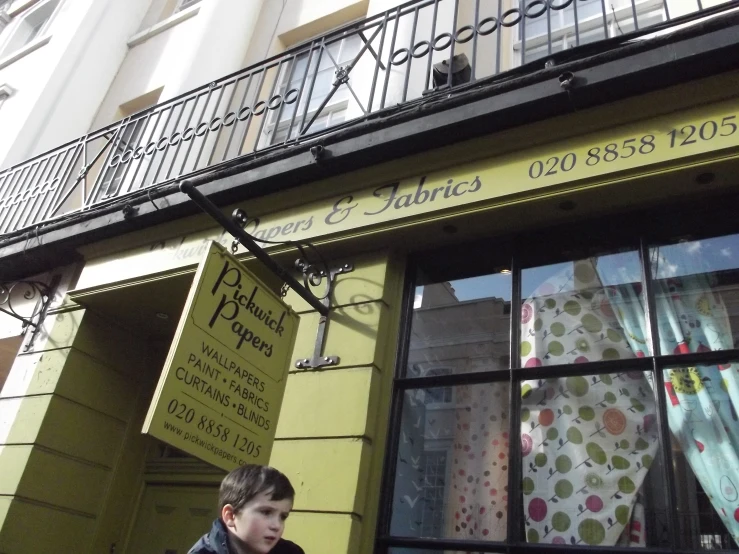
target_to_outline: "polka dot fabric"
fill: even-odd
[[[647,475],[657,450],[657,430],[652,390],[643,373],[623,371],[619,373],[526,381],[522,385],[521,441],[523,456],[523,485],[526,535],[528,542],[600,546],[615,545],[631,523],[638,492]],[[531,367],[633,358],[634,354],[608,298],[615,292],[601,285],[591,259],[574,262],[572,270],[548,279],[522,304],[521,354],[523,367]]]

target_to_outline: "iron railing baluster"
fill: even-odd
[[[74,152],[86,142],[83,138],[74,147],[65,149],[64,154],[59,164],[55,169],[53,180],[59,179],[59,183],[54,189],[48,199],[45,209],[39,212],[37,222],[53,217],[55,212],[54,209],[60,196],[63,194],[65,184],[64,175],[70,161],[74,159]],[[83,206],[86,200],[82,198],[81,203]]]
[[[315,69],[311,79],[311,83],[308,92],[302,117],[300,123],[300,131],[298,132],[298,136],[302,135],[307,127],[305,124],[316,80],[320,69],[320,65],[323,53],[326,47],[325,42],[325,36],[321,41]]]
[[[11,228],[11,224],[14,218],[15,214],[18,210],[17,206],[21,204],[24,191],[23,186],[31,170],[32,165],[27,165],[17,172],[17,177],[11,189],[11,196],[12,200],[9,206],[6,214],[2,221],[0,221],[0,229],[5,232]]]
[[[154,112],[149,111],[143,121],[140,137],[137,140],[137,145],[132,156],[132,158],[129,163],[132,164],[134,163],[136,151],[140,148],[142,149],[140,157],[136,161],[136,168],[130,180],[129,188],[131,188],[135,185],[137,176],[140,169],[146,162],[146,144],[144,137],[145,136],[147,127]],[[142,179],[142,186],[144,182]]]
[[[400,8],[397,8],[397,11],[393,18],[393,26],[394,26],[389,53],[388,64],[388,68],[386,72],[380,106],[380,110],[384,108],[390,78],[392,71],[393,61],[400,16]]]
[[[236,112],[237,116],[237,119],[232,128],[225,150],[226,154],[227,154],[230,148],[231,143],[236,131],[238,124],[242,122],[239,118],[241,111],[248,106],[244,106],[251,83],[253,75],[252,73],[248,73],[248,80],[245,76],[241,79],[246,79],[246,86],[237,110]],[[240,153],[241,146],[238,151]]]
[[[170,146],[168,140],[166,140],[164,147],[161,151],[161,155],[158,167],[154,174],[152,181],[153,184],[158,182],[157,179],[162,168],[167,158]],[[169,113],[162,129],[162,135],[157,142],[157,149],[158,151],[159,142],[166,138],[167,139],[169,126],[171,120],[174,114],[178,104],[176,103],[170,106]],[[182,109],[176,120],[175,125],[172,129],[173,134],[176,127],[182,114]],[[221,96],[223,92],[223,86],[221,89]],[[217,102],[216,108],[217,110],[218,103]],[[207,132],[204,136],[207,136]],[[220,96],[219,101],[220,103]]]
[[[58,198],[60,197],[65,185],[71,177],[71,173],[74,166],[82,151],[81,145],[79,144],[72,150],[70,150],[71,154],[66,166],[61,174],[60,188],[58,189],[59,193],[55,199],[55,203],[51,207],[52,208],[51,216],[54,216],[59,209],[65,204],[67,200],[76,190],[78,184],[82,177],[79,175],[73,184],[69,187],[67,191],[61,199]],[[79,209],[83,211],[86,207],[83,201]]]
[[[190,158],[190,153],[197,139],[198,135],[197,136],[198,129],[202,123],[202,119],[205,113],[213,91],[213,88],[209,87],[204,102],[202,111],[198,119],[197,118],[198,123],[194,124],[194,128],[193,135],[190,141],[181,166],[179,174],[183,174],[187,163]],[[201,95],[198,95],[195,100],[195,104],[193,108],[193,113],[195,110]],[[196,167],[192,166],[191,171],[195,171]],[[203,133],[204,138],[207,131]]]
[[[458,18],[459,4],[459,0],[454,0],[454,9],[451,33],[451,37],[450,52],[448,73],[447,80],[447,85],[452,88],[453,84],[453,72],[456,41]]]
[[[263,135],[275,115],[274,132],[281,134],[286,124],[284,145],[310,132],[319,133],[312,125],[322,116],[339,87],[344,84],[363,112],[352,116],[356,119],[385,108],[388,103],[415,101],[419,83],[412,82],[414,60],[426,69],[421,93],[433,88],[433,59],[450,59],[445,86],[456,86],[451,64],[459,45],[471,40],[470,81],[488,75],[487,56],[482,56],[482,36],[498,33],[491,45],[495,50],[493,76],[512,68],[503,67],[503,51],[509,46],[520,47],[520,64],[539,56],[532,53],[532,45],[552,56],[560,46],[560,9],[574,14],[567,46],[582,44],[579,0],[552,0],[516,0],[509,10],[502,0],[493,5],[477,0],[444,0],[454,12],[442,30],[438,29],[441,0],[411,0],[360,21],[355,22],[193,90],[0,171],[0,234],[18,233],[29,227],[77,209],[77,204],[69,202],[71,194],[80,194],[82,211],[144,188],[155,186],[278,144],[273,138],[265,142]],[[328,47],[351,38],[362,40],[362,49],[346,67],[339,67]],[[346,78],[368,51],[375,59],[371,80],[362,80],[360,89]],[[697,0],[691,12],[678,18],[679,23],[689,23],[707,14],[716,14],[733,9],[733,2],[708,8],[702,0]],[[328,94],[316,95],[324,54],[336,65],[337,77]],[[629,0],[630,5],[623,8],[634,20],[633,36],[648,36],[649,29],[636,0]],[[615,17],[615,9],[605,0],[600,0],[601,17],[594,16],[603,25],[604,39],[610,36],[609,20]],[[294,93],[292,114],[282,122],[288,106],[284,101],[303,61],[307,63]],[[547,32],[533,38],[526,22],[545,15]],[[667,25],[673,25],[667,0],[660,3]],[[232,130],[225,131],[222,118],[233,112]],[[257,115],[263,116],[256,131],[250,126]],[[77,177],[68,176],[81,162],[83,169]],[[233,104],[242,94],[239,87],[245,86],[240,105]],[[383,82],[379,82],[381,68],[385,72]],[[393,25],[392,36],[388,41],[389,25]],[[275,79],[264,87],[274,71]],[[404,73],[399,70],[402,63],[407,63]],[[423,11],[427,8],[434,10],[432,16]],[[405,46],[395,52],[398,42]],[[416,41],[428,34],[428,40]],[[398,71],[392,76],[394,64]]]
[[[434,6],[431,27],[430,25],[429,47],[427,67],[427,89],[434,89],[434,83],[432,69],[434,49],[433,47],[436,30],[438,12],[439,0],[434,0]]]
[[[238,79],[234,79],[232,83],[228,83],[223,86],[223,92],[231,84],[233,84],[233,88],[223,108],[223,113],[220,124],[213,140],[214,142],[214,146],[208,158],[207,164],[208,166],[212,165],[214,156],[217,146],[219,143],[221,134],[224,127],[224,123],[225,119],[230,112],[231,105],[238,86]],[[235,116],[232,125],[235,126],[236,122]]]
[[[285,104],[285,97],[290,90],[289,87],[293,78],[295,67],[297,64],[297,54],[289,59],[290,67],[284,88],[280,86],[280,89],[284,91],[280,93],[282,98],[275,120],[273,133],[268,145],[269,146],[274,144],[274,138],[279,128],[281,118]],[[285,138],[289,140],[289,131]],[[296,103],[299,96],[296,98]],[[297,110],[297,105],[294,109]]]
[[[286,132],[285,144],[290,141],[292,132],[297,114],[300,108],[300,101],[304,98],[303,93],[305,89],[305,83],[309,74],[315,48],[315,43],[312,41],[308,54],[308,58],[305,71],[302,78],[298,96],[295,102],[295,106],[291,120]],[[300,129],[304,120],[305,119],[301,119],[298,125]],[[306,97],[306,103],[310,100]]]
[[[474,21],[473,26],[472,51],[471,70],[471,74],[470,81],[473,82],[476,80],[477,48],[478,38],[478,32],[477,30],[479,23],[480,0],[475,0]]]
[[[103,147],[103,150],[108,149],[105,158],[88,197],[88,201],[94,203],[95,200],[103,185],[103,182],[107,173],[110,168],[109,165],[114,152],[122,130],[127,123],[129,118],[126,118],[118,122],[115,128],[115,132],[109,140],[108,144]]]
[[[412,56],[414,46],[418,20],[418,6],[414,11],[414,16],[411,34],[409,39],[408,50],[407,65],[406,69],[403,89],[402,102],[406,102],[407,98],[408,87],[410,74],[413,57]]]
[[[134,156],[136,151],[140,146],[140,138],[139,133],[143,133],[147,122],[150,118],[151,112],[149,112],[145,118],[141,117],[137,117],[134,127],[131,138],[128,142],[129,146],[126,152],[130,152],[128,160],[125,162],[121,159],[121,164],[126,164],[123,173],[120,177],[120,185],[118,195],[121,195],[131,191],[135,182],[133,178],[127,184],[125,193],[123,191],[124,185],[126,185],[127,178],[132,166],[135,162]],[[134,178],[136,173],[134,172]]]
[[[247,119],[239,142],[240,150],[243,148],[248,136],[248,131],[255,116],[254,112],[254,108],[256,108],[259,102],[259,98],[266,75],[267,70],[265,66],[264,68],[260,69],[261,73],[258,85],[252,101],[250,103],[251,110],[248,118]],[[265,112],[266,110],[266,104],[265,106]]]
[[[256,136],[255,145],[255,152],[259,147],[259,143],[262,138],[264,129],[271,110],[270,105],[277,89],[278,83],[280,80],[280,75],[282,71],[283,63],[288,60],[281,60],[277,67],[274,80],[267,99],[264,111],[262,114],[262,119]],[[270,146],[269,141],[266,146]],[[276,129],[277,122],[275,126]]]
[[[30,177],[32,184],[33,185],[29,188],[30,194],[26,200],[25,204],[20,211],[16,224],[17,227],[24,227],[29,217],[33,212],[33,208],[37,202],[39,194],[37,194],[37,187],[41,187],[45,181],[39,176],[43,175],[51,156],[38,160],[36,170]],[[39,177],[37,180],[37,174]]]
[[[369,112],[372,112],[372,107],[374,103],[374,95],[379,69],[382,65],[384,72],[389,70],[388,66],[383,66],[382,61],[382,54],[387,26],[387,11],[382,23],[381,31],[380,46],[377,53],[375,67],[373,73],[373,77],[369,95],[368,108]]]

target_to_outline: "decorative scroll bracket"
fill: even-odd
[[[34,280],[18,281],[10,283],[0,283],[0,312],[1,312],[22,322],[22,334],[32,327],[32,332],[23,349],[27,351],[31,349],[41,326],[44,320],[55,291],[61,279],[60,275],[56,275],[49,284]],[[26,301],[32,301],[36,299],[35,305],[29,314],[24,315],[18,312],[13,301],[17,301],[19,296]]]
[[[179,186],[180,190],[191,198],[200,208],[214,219],[235,238],[235,242],[243,246],[283,281],[283,296],[290,287],[313,308],[318,312],[320,316],[313,359],[302,358],[295,363],[296,367],[302,369],[315,368],[339,364],[339,356],[323,356],[323,348],[326,336],[332,289],[336,275],[353,271],[353,266],[349,263],[330,270],[325,263],[323,269],[318,269],[304,258],[297,259],[295,266],[302,271],[304,284],[302,284],[273,260],[269,256],[255,241],[268,242],[251,236],[243,229],[247,221],[246,214],[241,210],[236,210],[230,220],[209,200],[188,181],[182,181]],[[325,292],[320,298],[312,292],[311,287],[321,286],[324,278],[327,280]],[[303,253],[302,244],[288,241],[284,244],[293,244]]]
[[[328,314],[320,316],[313,356],[311,359],[305,358],[300,359],[295,362],[295,367],[299,369],[316,369],[328,366],[337,365],[340,361],[339,356],[324,356],[323,351],[327,330],[328,318]],[[351,264],[345,264],[341,266],[330,270],[327,276],[325,270],[318,271],[317,277],[319,282],[325,276],[328,281],[327,287],[328,291],[322,302],[328,310],[330,306],[330,294],[335,277],[340,274],[352,272],[354,269]],[[308,268],[304,268],[304,279],[307,284],[314,279],[315,274],[307,271]]]

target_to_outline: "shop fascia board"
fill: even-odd
[[[473,89],[439,101],[421,110],[405,110],[382,119],[360,122],[344,131],[306,142],[298,149],[276,151],[227,169],[213,171],[199,189],[219,205],[239,202],[406,156],[559,116],[687,82],[720,74],[739,67],[738,15],[733,15],[707,23],[698,36],[692,28],[676,33],[669,42],[656,47],[645,42],[636,43],[596,56],[565,64],[501,83]],[[126,199],[105,211],[91,211],[57,225],[51,224],[47,231],[24,236],[0,248],[0,279],[8,280],[39,272],[79,257],[76,247],[198,213],[189,198],[170,184],[137,199],[135,216],[127,218],[121,210]],[[566,71],[574,73],[577,85],[569,96],[560,86],[558,77]],[[309,150],[314,144],[322,144],[329,152],[318,164]],[[689,35],[680,41],[675,37]]]

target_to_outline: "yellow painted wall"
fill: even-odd
[[[309,553],[325,552],[354,554],[372,552],[379,499],[379,484],[381,475],[397,338],[404,265],[403,259],[387,252],[379,252],[338,260],[332,263],[352,262],[355,271],[338,276],[335,286],[324,354],[340,356],[340,365],[316,370],[291,370],[277,430],[277,439],[270,463],[283,471],[291,478],[297,493],[294,509],[287,526],[286,537],[296,541]],[[302,316],[295,349],[295,359],[312,356],[319,317],[291,290],[286,299]]]
[[[145,482],[146,452],[152,441],[139,433],[163,357],[155,347],[103,315],[71,304],[47,316],[43,338],[33,352],[18,357],[14,369],[28,375],[23,386],[2,391],[0,413],[15,415],[0,452],[0,552],[7,554],[34,552],[109,552],[114,544],[117,552],[124,552]],[[358,553],[372,551],[394,360],[403,274],[403,258],[379,251],[336,261],[354,263],[355,271],[340,276],[336,282],[325,353],[340,356],[340,365],[325,370],[291,370],[271,462],[290,477],[298,493],[286,536],[303,545],[307,552]],[[318,318],[292,290],[286,299],[303,315],[293,359],[312,355]]]
[[[143,339],[119,327],[115,322],[71,305],[52,312],[44,323],[48,334],[32,352],[19,356],[10,374],[26,374],[23,387],[4,387],[0,400],[0,427],[10,429],[0,442],[0,554],[23,554],[27,552],[108,552],[114,543],[124,549],[142,491],[147,443],[139,431],[158,371],[159,357],[149,352]],[[297,492],[295,512],[288,522],[286,536],[303,545],[307,553],[370,553],[373,547],[397,338],[405,256],[385,251],[350,255],[333,263],[352,262],[356,270],[338,277],[324,353],[341,357],[340,365],[318,370],[290,370],[271,463],[291,477]],[[292,290],[286,299],[302,316],[293,359],[312,356],[318,317]],[[258,200],[269,214],[286,199],[306,194],[303,189]],[[345,253],[369,241],[358,233],[350,240],[347,234],[331,237]],[[152,231],[113,240],[117,250],[126,250]],[[160,235],[180,225],[204,226],[203,221],[193,217],[156,230]],[[478,216],[480,234],[489,234],[494,223],[485,213]],[[471,155],[460,150],[464,145],[446,149],[454,159]],[[89,247],[88,252],[111,252],[110,242]],[[475,214],[464,206],[464,223],[469,225]],[[412,236],[412,222],[402,232],[406,244]],[[436,240],[425,227],[417,225],[425,236],[421,241]],[[418,165],[404,160],[405,172],[414,173]],[[677,181],[667,174],[673,195]],[[475,229],[467,228],[463,234],[471,237]],[[583,131],[575,124],[567,132]],[[509,212],[520,216],[520,207]]]
[[[23,371],[27,377],[22,384],[4,389],[0,401],[0,411],[13,419],[0,448],[0,551],[6,554],[34,552],[109,552],[111,545],[121,540],[126,529],[120,524],[132,513],[137,501],[146,444],[139,434],[141,423],[137,414],[148,400],[151,371],[146,371],[149,355],[143,341],[97,315],[73,307],[51,313],[45,321],[44,338],[38,342],[33,352],[19,356],[12,371]]]

